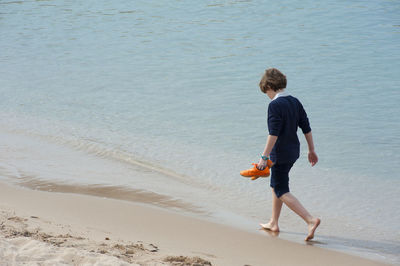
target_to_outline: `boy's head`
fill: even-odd
[[[265,72],[259,84],[260,88],[263,93],[267,93],[268,90],[278,91],[282,89],[286,88],[287,83],[286,76],[277,69],[275,68],[270,68],[265,71]]]

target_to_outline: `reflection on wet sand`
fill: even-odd
[[[123,186],[96,184],[84,185],[86,184],[70,184],[63,182],[57,182],[39,179],[34,177],[27,176],[23,176],[15,179],[17,185],[36,190],[52,192],[71,193],[103,197],[134,202],[149,204],[168,209],[182,211],[193,214],[207,216],[210,214],[198,207],[179,199],[175,199],[171,197],[153,192],[144,190],[128,188]]]

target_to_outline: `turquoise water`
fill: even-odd
[[[3,175],[18,177],[22,173],[42,179],[92,184],[97,183],[120,185],[148,190],[186,200],[212,212],[211,218],[250,229],[270,216],[270,196],[267,179],[251,183],[237,174],[258,159],[266,139],[266,110],[269,99],[258,90],[259,79],[267,67],[278,67],[288,76],[288,92],[300,99],[308,112],[320,161],[314,169],[307,165],[306,146],[302,138],[302,155],[293,170],[291,182],[292,191],[313,213],[324,218],[320,233],[321,247],[335,248],[390,262],[400,263],[399,223],[400,161],[400,92],[400,4],[396,1],[213,1],[198,1],[191,3],[180,1],[86,1],[79,3],[67,1],[0,1],[0,124],[3,150],[1,167]],[[296,240],[304,230],[304,224],[288,210],[283,210],[281,226],[285,232],[280,237]]]

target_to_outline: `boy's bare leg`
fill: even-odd
[[[272,213],[271,218],[269,222],[265,224],[261,224],[260,222],[260,226],[265,229],[268,230],[275,232],[279,232],[278,220],[279,220],[280,215],[282,207],[283,202],[277,197],[275,193],[273,187],[272,189]]]
[[[304,239],[307,241],[313,239],[315,231],[319,225],[320,223],[320,219],[312,216],[309,213],[295,197],[289,192],[281,196],[280,199],[284,203],[292,210],[297,214],[304,219],[304,220],[308,225],[308,234],[306,238]]]

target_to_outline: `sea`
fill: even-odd
[[[400,264],[400,4],[397,0],[336,1],[206,0],[199,1],[165,0],[105,1],[27,0],[20,1],[0,0],[0,181],[50,191],[58,186],[94,187],[129,193],[158,195],[157,200],[148,203],[176,212],[270,236],[259,230],[258,222],[268,222],[271,212],[271,193],[268,177],[252,181],[239,175],[239,171],[252,167],[251,163],[258,162],[268,135],[266,112],[270,99],[260,91],[258,84],[266,68],[275,67],[281,70],[288,78],[287,92],[301,100],[308,114],[320,162],[312,168],[307,159],[307,146],[300,129],[301,155],[291,172],[290,181],[291,191],[313,215],[323,219],[312,245],[344,252],[393,264]],[[285,207],[281,213],[279,238],[304,244],[307,227],[302,219]]]

